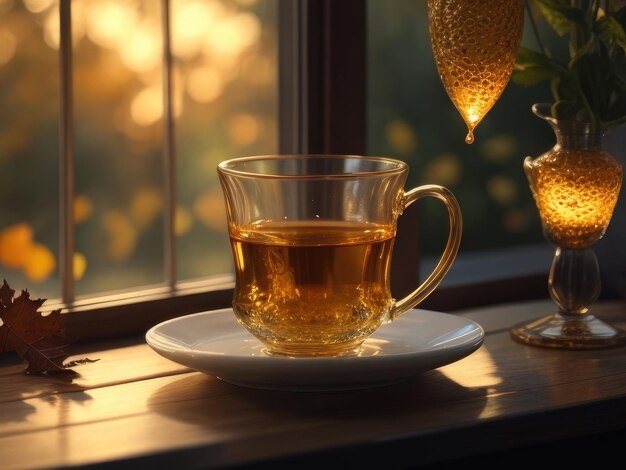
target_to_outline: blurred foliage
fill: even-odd
[[[91,294],[159,283],[163,281],[164,141],[161,4],[152,0],[72,0],[75,164],[76,197],[74,207],[77,252],[73,262],[78,294]],[[177,234],[179,279],[189,279],[230,272],[232,263],[226,232],[224,205],[214,169],[222,159],[253,153],[275,153],[277,146],[277,0],[171,0],[171,8],[177,192],[175,228]],[[0,115],[0,273],[14,284],[33,285],[31,290],[41,297],[58,298],[58,218],[59,96],[58,63],[59,31],[58,0],[0,0],[0,101],[5,112]]]
[[[428,34],[427,2],[404,0],[385,1],[368,0],[369,25],[368,114],[368,153],[383,154],[406,160],[410,165],[409,186],[427,183],[437,183],[449,187],[458,198],[464,216],[464,230],[461,252],[544,242],[539,217],[521,165],[526,155],[538,155],[552,146],[554,137],[547,126],[531,113],[531,104],[545,100],[550,94],[547,86],[528,89],[510,83],[476,132],[476,144],[464,144],[465,127],[455,108],[451,104],[438,76]],[[437,202],[420,201],[420,247],[424,253],[434,255],[440,252],[447,229],[447,215]],[[526,23],[522,43],[526,44],[533,38]]]

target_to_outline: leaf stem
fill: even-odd
[[[550,56],[549,52],[545,46],[541,38],[534,16],[530,7],[530,0],[526,0],[525,3],[526,8],[529,19],[534,35],[542,54],[549,58]]]
[[[574,75],[574,82],[576,87],[576,91],[580,98],[582,102],[590,117],[592,126],[592,130],[595,131],[600,129],[600,118],[596,114],[592,108],[581,86],[578,75]]]
[[[592,3],[592,5],[590,23],[592,25],[594,24],[597,18],[599,9],[600,7],[601,0],[597,0]]]

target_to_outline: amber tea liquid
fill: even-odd
[[[394,238],[394,227],[366,223],[311,221],[293,222],[260,222],[230,230],[236,270],[236,290],[233,305],[238,319],[250,332],[272,346],[275,352],[291,355],[333,355],[353,352],[358,345],[385,321],[393,303],[388,283],[388,273]]]

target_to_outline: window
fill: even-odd
[[[226,234],[224,206],[215,171],[218,161],[237,155],[277,152],[277,0],[75,0],[71,1],[29,0],[1,2],[0,31],[3,116],[0,127],[5,148],[0,163],[4,178],[0,220],[0,269],[13,287],[27,286],[35,296],[71,299],[219,275],[230,272],[231,260]],[[59,122],[59,108],[64,105],[59,82],[59,50],[63,51],[59,23],[69,32],[71,12],[71,46],[60,57],[71,60],[67,86],[69,122]],[[63,189],[72,202],[65,214],[73,219],[64,233],[74,240],[60,249],[59,233],[64,221],[59,218],[58,173],[65,173]],[[63,149],[59,151],[59,125],[70,130]],[[73,251],[67,274],[63,272],[64,250]],[[73,278],[71,293],[64,292],[63,277]],[[171,63],[163,64],[164,47],[171,51]],[[170,214],[172,219],[172,247],[167,246]]]
[[[15,289],[26,285],[34,296],[59,300],[70,314],[77,334],[103,336],[139,330],[165,317],[229,305],[232,292],[231,259],[226,237],[222,198],[214,167],[225,158],[247,154],[305,152],[386,154],[407,160],[411,167],[409,186],[434,181],[450,187],[460,200],[466,224],[461,255],[446,282],[453,291],[457,286],[487,282],[487,295],[473,288],[463,305],[545,294],[545,272],[552,254],[542,238],[538,219],[521,167],[523,155],[536,155],[553,142],[549,129],[530,114],[530,104],[539,100],[536,89],[528,90],[511,85],[477,130],[477,142],[470,147],[463,142],[465,131],[437,76],[428,39],[426,2],[367,0],[161,0],[0,0],[0,100],[5,111],[0,117],[0,271]],[[407,225],[395,248],[404,252],[395,278],[400,290],[412,287],[419,268],[411,210],[400,221]],[[438,206],[420,208],[420,261],[428,270],[428,258],[440,249],[432,240],[442,240],[446,223]],[[447,308],[459,307],[459,296],[440,289],[426,305]],[[544,264],[539,276],[528,245],[537,247],[535,259]],[[68,58],[71,5],[71,63],[63,61]],[[489,270],[497,276],[476,277],[477,265],[481,274]],[[70,104],[71,114],[58,112]]]

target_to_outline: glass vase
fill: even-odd
[[[557,307],[556,312],[531,322],[517,325],[511,331],[512,337],[521,342],[533,345],[569,349],[598,349],[626,344],[626,333],[594,316],[589,309],[601,293],[600,271],[593,246],[604,234],[609,224],[620,192],[623,171],[622,166],[604,147],[606,128],[595,129],[591,123],[562,120],[551,117],[550,104],[537,104],[532,107],[534,114],[550,124],[556,136],[556,143],[553,148],[536,158],[526,157],[524,167],[541,219],[545,237],[556,248],[549,273],[548,290]]]

